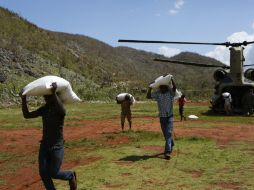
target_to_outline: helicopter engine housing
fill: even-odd
[[[244,73],[244,77],[250,80],[254,81],[254,69],[252,68],[247,69]]]
[[[219,69],[215,71],[213,75],[213,76],[215,80],[215,81],[219,81],[225,78],[226,78],[227,74],[227,72],[226,71],[222,69]]]

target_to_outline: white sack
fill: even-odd
[[[57,91],[59,94],[60,99],[65,103],[70,103],[78,101],[82,101],[80,99],[72,90],[70,83],[66,80],[60,77],[54,76],[47,76],[40,78],[30,83],[23,88],[23,91],[22,95],[33,96],[39,96],[50,95],[51,93],[51,84],[55,82],[57,85],[56,93]]]
[[[188,118],[191,119],[197,119],[199,118],[195,115],[189,115]]]
[[[232,96],[229,94],[231,93],[225,92],[221,94],[223,95],[222,96],[225,98]]]
[[[173,86],[171,81],[171,77],[172,79],[173,75],[169,74],[165,76],[160,76],[157,78],[155,80],[152,84],[149,85],[149,87],[154,88],[159,88],[160,85],[168,85],[171,89]],[[181,91],[180,92],[177,88],[176,90],[176,94],[175,92],[174,100],[176,100],[180,98],[182,94]]]
[[[159,77],[155,79],[155,81],[151,84],[150,85],[151,88],[157,88],[161,85],[167,85],[171,87],[172,87],[172,83],[171,81],[172,75],[169,74],[165,76],[159,76]]]
[[[177,89],[176,88],[175,97],[174,95],[174,100],[178,100],[182,95],[182,92]]]
[[[129,95],[131,99],[132,104],[135,104],[136,100],[135,100],[134,96],[130,95],[132,94],[126,93],[121,93],[116,96],[117,101],[120,101],[118,102],[124,101],[124,100],[127,94],[128,95]]]

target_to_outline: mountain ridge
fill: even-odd
[[[187,90],[200,91],[205,88],[213,89],[213,80],[210,73],[215,69],[209,69],[195,68],[188,66],[168,64],[152,61],[156,57],[164,57],[157,54],[123,46],[113,47],[103,42],[90,37],[78,34],[71,34],[46,30],[38,27],[34,24],[21,17],[17,14],[0,7],[0,23],[1,27],[0,40],[0,62],[1,66],[0,77],[0,89],[2,101],[11,101],[14,99],[10,95],[10,91],[17,91],[29,82],[39,77],[47,75],[58,75],[70,81],[74,89],[81,98],[85,100],[107,100],[114,99],[116,94],[122,92],[129,92],[137,95],[141,100],[145,97],[144,93],[148,83],[160,75],[167,73],[173,74],[177,82],[178,88],[187,91]],[[182,52],[171,59],[186,60],[195,62],[223,64],[217,60],[189,52]],[[192,97],[208,97],[210,94],[197,95],[189,93],[188,95]]]

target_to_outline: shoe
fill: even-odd
[[[164,155],[164,159],[169,160],[170,160],[171,156],[170,158],[170,153],[165,153]]]
[[[172,138],[171,140],[171,148],[173,148],[174,144],[174,140]],[[172,153],[172,150],[171,151]]]
[[[77,178],[75,170],[73,173],[73,178],[70,180],[69,181],[70,190],[77,190]]]

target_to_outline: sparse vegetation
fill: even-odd
[[[203,70],[187,66],[178,66],[165,63],[155,62],[152,60],[160,55],[125,47],[112,47],[104,43],[86,36],[70,34],[48,31],[40,28],[21,17],[17,14],[0,7],[0,23],[1,27],[0,38],[0,62],[1,66],[0,77],[0,86],[1,102],[8,103],[17,103],[17,99],[10,94],[16,94],[29,82],[39,77],[47,75],[58,75],[70,81],[74,89],[81,98],[85,100],[102,100],[106,101],[114,99],[118,93],[126,91],[133,94],[138,99],[144,99],[144,95],[147,85],[158,76],[166,73],[174,74],[179,89],[183,90],[189,98],[196,99],[209,99],[213,92],[213,88],[212,69]],[[219,62],[213,59],[196,54],[185,52],[173,58],[206,63]]]
[[[64,164],[78,172],[78,189],[83,190],[106,189],[137,189],[141,190],[180,189],[241,189],[252,190],[254,186],[253,171],[254,167],[253,152],[253,139],[244,139],[240,135],[225,140],[232,140],[223,144],[218,144],[216,137],[221,131],[207,137],[201,137],[197,134],[184,134],[177,136],[173,154],[171,160],[163,160],[162,154],[164,141],[161,133],[155,130],[148,131],[145,127],[157,119],[157,108],[155,102],[138,102],[132,109],[134,130],[122,132],[118,131],[120,108],[113,100],[119,92],[127,91],[140,100],[145,100],[146,85],[156,77],[166,72],[174,75],[179,89],[184,91],[188,99],[200,100],[209,98],[213,90],[212,69],[203,70],[186,66],[177,66],[153,61],[157,54],[137,50],[125,47],[112,47],[104,43],[86,36],[61,33],[44,30],[29,22],[17,14],[0,7],[0,106],[0,188],[41,189],[37,166],[38,140],[41,135],[41,118],[27,120],[23,118],[21,110],[19,97],[15,97],[22,87],[32,80],[45,75],[58,75],[70,81],[75,91],[82,99],[91,101],[98,100],[102,102],[83,102],[79,104],[65,106],[68,110],[65,122],[65,128],[69,133],[65,134],[69,138],[65,145],[66,154]],[[186,103],[186,115],[195,114],[200,118],[197,122],[175,122],[175,128],[186,130],[210,130],[219,129],[227,130],[248,126],[248,131],[254,124],[253,117],[210,115],[208,106]],[[178,60],[186,60],[195,62],[220,64],[216,60],[193,53],[185,52],[172,58]],[[42,99],[32,97],[29,106],[30,110],[34,110],[42,103]],[[56,180],[57,189],[66,189],[66,184]],[[174,109],[175,118],[179,118],[177,105]]]

